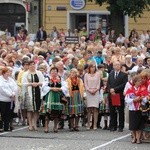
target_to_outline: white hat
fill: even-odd
[[[126,55],[125,58],[132,58],[132,56],[130,55]]]
[[[38,58],[40,58],[44,59],[45,58],[41,55],[39,55]]]

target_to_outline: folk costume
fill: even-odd
[[[69,91],[70,98],[68,102],[68,115],[71,117],[76,116],[78,117],[79,115],[80,117],[83,112],[83,102],[84,88],[83,83],[81,79],[77,77],[78,78],[68,78],[67,80]]]
[[[62,102],[61,104],[61,98],[63,94],[67,96],[68,95],[68,91],[66,82],[65,81],[61,81],[61,79],[58,75],[56,78],[52,78],[51,76],[49,81],[44,83],[42,89],[42,93],[43,93],[42,95],[44,96],[43,101],[44,99],[43,103],[43,107],[42,105],[41,111],[42,113],[46,113],[48,115],[49,119],[60,118],[63,110],[64,110],[64,106]],[[59,88],[61,88],[62,91],[58,92],[53,91],[50,89],[54,87]]]
[[[108,96],[108,91],[107,91],[105,86],[101,88],[100,93],[100,101],[101,99],[99,107],[99,113],[102,115],[109,115],[109,109]]]

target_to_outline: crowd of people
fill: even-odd
[[[129,120],[129,128],[132,132],[132,143],[141,143],[141,138],[149,138],[149,133],[143,130],[149,126],[150,122],[150,35],[150,31],[145,31],[140,35],[134,28],[131,32],[129,37],[124,37],[121,32],[118,37],[112,29],[107,36],[103,33],[100,27],[89,36],[84,26],[81,32],[76,29],[72,33],[70,29],[66,32],[61,28],[59,32],[55,26],[49,36],[42,26],[41,26],[36,35],[36,40],[32,40],[26,29],[22,28],[14,38],[10,34],[6,34],[0,37],[0,132],[9,131],[14,130],[13,122],[13,118],[19,118],[18,123],[29,126],[29,131],[38,131],[39,124],[43,125],[45,134],[49,132],[49,126],[50,120],[54,122],[54,126],[53,130],[55,133],[64,128],[64,122],[67,121],[70,131],[80,131],[79,121],[82,121],[82,126],[85,126],[87,130],[101,128],[101,118],[104,117],[104,130],[123,132],[125,121],[125,116],[130,116],[126,118],[127,123]],[[65,42],[65,36],[78,36],[80,41],[76,44],[70,44]],[[130,111],[125,113],[125,108]]]

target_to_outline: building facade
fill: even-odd
[[[105,4],[102,6],[97,5],[93,2],[86,2],[85,4],[85,0],[0,0],[0,29],[4,31],[7,27],[12,34],[13,35],[15,35],[19,29],[22,24],[24,24],[29,33],[36,33],[38,29],[41,25],[43,25],[48,34],[52,30],[53,26],[56,26],[58,30],[59,29],[63,28],[65,31],[69,29],[74,30],[74,29],[78,29],[80,30],[83,26],[86,27],[87,31],[90,33],[101,25],[104,32],[105,32],[106,34],[110,24],[109,22],[110,12],[106,9],[107,5]],[[141,32],[142,30],[146,30],[149,29],[150,25],[150,16],[148,11],[144,11],[144,13],[141,18],[137,18],[137,22],[132,18],[128,18],[126,15],[124,18],[124,22],[125,36],[129,35],[129,31],[133,29],[134,28]]]
[[[93,29],[99,28],[98,27],[100,23],[102,27],[104,32],[108,32],[106,31],[109,26],[109,18],[110,12],[106,10],[107,5],[105,4],[102,6],[97,5],[93,2],[86,2],[86,4],[84,0],[43,0],[43,24],[47,32],[49,32],[52,30],[53,26],[55,26],[59,29],[64,28],[62,29],[68,30],[66,29],[71,29],[71,30],[76,28],[79,29],[83,26],[85,26],[90,33]],[[148,11],[144,11],[144,13],[141,18],[137,18],[137,22],[135,22],[134,18],[130,18],[126,16],[124,18],[124,27],[126,36],[128,36],[129,32],[134,28],[136,28],[138,32],[139,31],[145,30],[149,29],[150,25],[150,16]]]
[[[10,31],[12,35],[16,35],[21,25],[24,25],[27,30],[32,33],[36,33],[39,27],[40,17],[40,9],[39,9],[40,4],[39,0],[1,0],[0,3],[0,28],[1,30],[5,30],[7,27],[9,31]]]

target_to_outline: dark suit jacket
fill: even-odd
[[[117,79],[115,79],[115,71],[111,71],[111,73],[109,75],[107,84],[107,88],[109,92],[109,94],[108,98],[110,102],[111,105],[111,100],[110,89],[113,88],[114,88],[115,92],[115,93],[119,93],[121,98],[121,105],[125,106],[124,105],[124,98],[123,94],[124,88],[128,80],[128,78],[127,74],[124,73],[120,71],[118,75]]]
[[[40,29],[37,33],[36,37],[37,39],[37,41],[43,41],[44,40],[45,41],[47,37],[47,35],[46,31],[43,31],[43,40],[41,40],[41,34]]]
[[[115,43],[117,38],[117,37],[114,33],[113,37],[112,35],[109,35],[108,40],[111,42]]]

